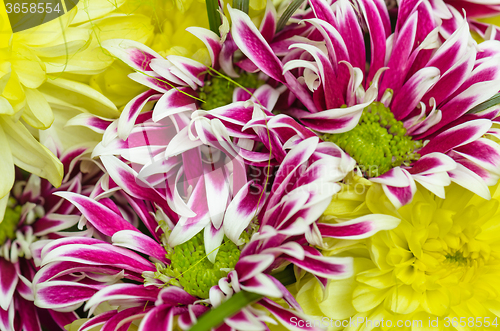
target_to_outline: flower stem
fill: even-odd
[[[233,0],[233,8],[238,9],[248,14],[249,10],[249,0]]]
[[[218,0],[206,0],[206,5],[209,22],[210,30],[214,31],[220,37],[219,28],[222,23],[220,15],[218,11],[219,7],[219,3]]]
[[[487,109],[500,103],[500,93],[497,93],[491,98],[477,105],[467,112],[468,113],[472,114],[480,112]]]
[[[277,32],[284,28],[286,24],[291,17],[295,12],[304,2],[304,0],[293,0],[288,6],[281,16],[278,22],[276,30]]]
[[[195,325],[193,325],[188,331],[207,331],[217,327],[224,322],[224,319],[231,317],[245,307],[261,299],[263,296],[256,293],[244,291],[240,291],[216,308],[209,311],[200,317]],[[292,263],[283,270],[272,275],[276,279],[286,286],[296,282]]]

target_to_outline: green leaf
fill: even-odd
[[[219,3],[218,0],[206,0],[207,15],[208,15],[210,29],[214,32],[219,36],[220,36],[219,29],[219,27],[222,23],[221,19],[220,14],[218,11],[219,7]]]
[[[466,113],[472,114],[477,113],[478,113],[489,108],[498,104],[500,104],[500,93],[497,93],[497,94],[488,100],[474,107]]]
[[[299,7],[303,4],[305,0],[293,0],[286,9],[283,13],[278,22],[276,32],[277,32],[284,28],[286,24],[291,17]]]
[[[219,306],[202,315],[198,320],[196,324],[189,329],[189,331],[208,331],[218,326],[223,323],[224,319],[233,316],[245,307],[261,299],[264,296],[254,293],[245,291],[241,291],[236,293],[230,298]],[[271,275],[286,286],[290,285],[296,282],[295,276],[292,263],[283,270]]]
[[[234,295],[228,300],[224,302],[216,308],[209,311],[200,317],[195,325],[188,330],[190,331],[207,331],[220,325],[224,320],[224,319],[232,316],[248,305],[262,298],[262,295],[250,292],[240,291]]]
[[[238,9],[248,14],[249,10],[249,0],[233,0],[233,5],[232,3],[233,8]]]

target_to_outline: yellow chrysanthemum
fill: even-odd
[[[333,245],[331,250],[326,255],[349,255],[355,258],[355,275],[350,279],[330,282],[324,294],[315,280],[303,282],[296,298],[312,319],[322,320],[333,330],[487,330],[500,324],[500,228],[500,184],[490,188],[493,198],[488,201],[452,183],[446,192],[446,199],[441,199],[420,187],[411,203],[397,210],[391,209],[375,186],[368,190],[366,201],[351,209],[353,211],[360,206],[369,207],[371,212],[383,212],[397,215],[401,220],[401,224],[393,230],[381,232],[366,240],[341,247]]]

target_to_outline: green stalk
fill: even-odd
[[[219,325],[223,323],[225,318],[229,318],[237,313],[242,309],[247,306],[254,303],[262,298],[262,295],[245,291],[240,291],[216,308],[211,310],[204,314],[198,319],[197,323],[190,328],[189,331],[208,331],[219,326]],[[293,269],[293,264],[289,264],[284,270],[271,275],[286,286],[295,283],[296,281]]]
[[[249,0],[233,0],[233,8],[238,9],[248,14],[249,10]]]
[[[500,104],[500,93],[498,93],[488,100],[474,107],[466,113],[472,114],[480,112],[498,104]]]
[[[218,11],[219,7],[219,5],[218,0],[206,0],[207,15],[208,15],[210,30],[214,31],[220,37],[219,28],[222,23],[220,15]]]
[[[276,32],[277,32],[284,28],[286,24],[291,17],[295,12],[303,3],[306,0],[293,0],[288,6],[280,18],[277,25]]]

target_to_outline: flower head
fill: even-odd
[[[173,316],[179,315],[178,325],[184,330],[195,322],[194,316],[200,316],[211,306],[217,306],[241,290],[275,298],[283,297],[289,305],[289,309],[282,308],[266,298],[257,303],[267,309],[283,323],[287,316],[301,316],[300,309],[285,287],[273,277],[273,272],[290,262],[316,275],[323,286],[331,279],[343,278],[350,275],[350,259],[325,258],[307,242],[319,232],[328,237],[364,238],[381,229],[380,223],[392,228],[396,224],[393,217],[377,215],[343,224],[313,226],[339,186],[333,182],[344,175],[340,171],[330,176],[320,176],[336,166],[338,148],[312,137],[291,148],[274,180],[273,189],[255,223],[239,222],[238,215],[231,214],[231,231],[225,233],[229,237],[241,238],[237,243],[227,237],[217,249],[216,258],[209,260],[203,242],[212,236],[223,237],[222,232],[210,227],[181,244],[172,247],[169,243],[176,228],[190,227],[167,217],[168,204],[152,196],[160,196],[153,187],[139,186],[140,179],[125,183],[129,176],[123,167],[115,167],[110,174],[112,179],[127,191],[134,187],[134,197],[127,194],[127,199],[141,218],[150,234],[142,233],[125,220],[109,200],[104,203],[70,192],[58,193],[80,209],[89,224],[101,233],[106,241],[83,237],[61,238],[45,245],[41,253],[42,268],[35,278],[36,300],[37,306],[64,311],[73,310],[87,300],[85,308],[90,309],[105,301],[128,308],[123,311],[113,310],[96,316],[86,323],[85,327],[104,323],[106,327],[142,319],[138,330],[146,330],[155,323],[171,324]],[[234,327],[240,321],[261,327],[269,318],[250,307],[225,322]],[[247,198],[245,208],[254,211],[258,211],[258,199]],[[111,169],[112,162],[103,158],[105,166]],[[69,299],[61,293],[74,293]],[[120,283],[119,279],[128,279],[127,283]],[[138,254],[148,255],[149,260]],[[155,201],[157,207],[153,207],[151,201]]]
[[[418,190],[413,201],[400,209],[389,208],[385,212],[391,212],[401,218],[401,224],[394,229],[378,233],[363,243],[367,253],[360,252],[359,247],[332,254],[341,256],[354,254],[355,275],[349,280],[329,283],[328,293],[336,294],[314,302],[307,298],[317,292],[312,284],[304,284],[296,298],[308,313],[315,311],[337,320],[364,318],[391,321],[394,328],[397,320],[426,322],[438,318],[440,328],[449,319],[450,328],[459,329],[452,321],[479,317],[493,320],[497,319],[498,289],[496,280],[500,271],[497,265],[497,249],[500,236],[495,229],[499,213],[498,185],[490,188],[493,199],[488,201],[453,183],[446,191],[446,199],[441,199],[425,189]],[[368,197],[372,206],[383,205],[376,193]],[[464,330],[475,329],[469,325]]]
[[[303,20],[310,29],[306,31],[326,43],[323,47],[312,40],[305,43],[289,41],[291,52],[284,57],[282,66],[276,56],[266,53],[268,62],[285,71],[285,75],[278,73],[277,79],[287,83],[308,111],[293,108],[288,112],[306,126],[323,134],[322,139],[336,143],[355,159],[366,177],[384,187],[384,191],[396,207],[411,201],[416,189],[416,181],[439,196],[444,197],[444,188],[453,181],[485,197],[489,195],[486,185],[493,185],[498,177],[499,147],[483,136],[494,132],[492,119],[497,115],[497,106],[475,114],[472,108],[498,93],[499,76],[497,51],[486,51],[494,47],[494,41],[477,45],[471,38],[467,22],[462,18],[457,18],[459,25],[450,36],[439,36],[440,21],[434,18],[429,2],[401,1],[394,33],[391,33],[388,11],[382,1],[356,1],[352,3],[342,0],[331,7],[324,1],[310,1],[311,11]],[[263,60],[257,51],[241,49],[254,62]],[[370,38],[370,52],[367,58],[363,36],[366,32]],[[254,35],[241,33],[243,44],[257,39]],[[288,75],[292,72],[303,85],[297,85]],[[272,70],[270,65],[262,64],[262,70],[266,72]],[[304,96],[304,85],[310,92]]]
[[[41,331],[43,325],[47,327],[54,323],[62,328],[77,318],[76,314],[72,312],[63,313],[45,309],[40,310],[33,305],[34,295],[31,284],[37,269],[37,257],[39,252],[30,245],[38,245],[46,240],[59,238],[71,235],[61,231],[72,227],[78,223],[80,216],[75,208],[52,194],[62,190],[90,195],[97,180],[102,173],[98,167],[92,167],[90,163],[85,166],[87,173],[81,172],[80,167],[84,167],[81,162],[83,154],[88,153],[88,147],[78,147],[59,155],[65,169],[66,175],[60,188],[56,189],[46,180],[32,174],[25,176],[19,171],[15,185],[11,193],[4,198],[0,200],[1,214],[3,220],[0,224],[0,278],[2,282],[0,300],[0,329],[7,330],[27,329]],[[46,315],[40,318],[39,314]]]

